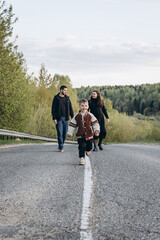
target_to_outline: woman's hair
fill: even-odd
[[[97,105],[101,106],[102,108],[103,104],[103,100],[102,100],[100,92],[98,90],[94,90],[91,92],[96,92],[97,94],[97,98],[98,102],[97,100]],[[93,98],[91,96],[90,102],[91,102]]]

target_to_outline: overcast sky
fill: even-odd
[[[159,28],[160,20],[160,0],[44,0],[6,0],[7,4],[11,3],[13,7],[13,11],[19,20],[14,26],[14,34],[19,36],[18,41],[19,50],[24,54],[28,68],[28,73],[34,72],[37,77],[41,64],[44,63],[48,71],[53,77],[55,73],[62,75],[68,75],[71,79],[73,87],[100,85],[124,85],[160,82],[160,32]]]

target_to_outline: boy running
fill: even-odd
[[[79,113],[75,114],[70,123],[69,126],[67,134],[67,138],[69,139],[73,134],[75,129],[76,129],[76,136],[78,141],[79,155],[80,160],[79,164],[82,165],[86,164],[85,163],[84,156],[85,158],[85,152],[86,150],[86,155],[89,156],[91,152],[92,148],[92,140],[95,133],[95,136],[99,136],[100,128],[98,121],[92,113],[88,112],[88,106],[89,108],[88,102],[89,101],[83,98],[79,101],[79,109],[80,107]]]

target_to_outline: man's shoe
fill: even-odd
[[[93,151],[98,151],[97,145],[96,147],[95,145]]]
[[[79,165],[84,165],[85,163],[85,161],[83,157],[81,157],[80,160]]]
[[[92,151],[86,151],[86,155],[89,156],[90,156],[91,152]]]
[[[102,150],[103,150],[103,148],[100,144],[99,146],[99,149]]]

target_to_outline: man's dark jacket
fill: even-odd
[[[59,100],[60,96],[59,98],[59,93],[54,97],[52,105],[52,116],[53,120],[57,119],[55,120],[59,121],[61,117],[60,114],[60,109]],[[69,98],[70,97],[66,95],[63,97],[65,97],[66,113],[66,120],[69,120],[69,116],[71,116],[72,119],[74,115],[71,102]]]

